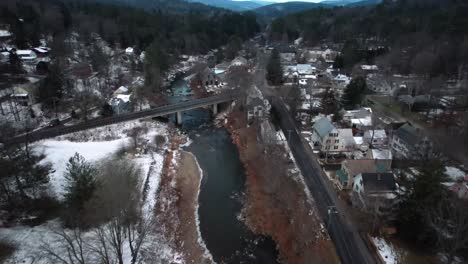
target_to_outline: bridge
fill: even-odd
[[[28,142],[33,142],[45,139],[81,131],[113,124],[144,118],[163,116],[172,114],[176,114],[176,121],[178,125],[182,124],[182,112],[203,107],[211,106],[215,115],[218,111],[218,104],[233,101],[241,95],[237,92],[231,91],[220,94],[204,98],[194,99],[188,101],[166,105],[146,110],[118,115],[104,118],[94,119],[78,124],[70,126],[66,126],[54,127],[31,132],[18,136],[12,138],[3,143],[7,146]]]

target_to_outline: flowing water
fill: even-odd
[[[192,152],[196,157],[203,171],[203,177],[199,199],[199,214],[201,235],[208,249],[217,263],[275,263],[278,255],[275,244],[271,239],[253,234],[239,218],[242,205],[242,198],[245,185],[245,173],[244,168],[240,160],[237,148],[232,142],[229,134],[226,129],[211,127],[211,114],[208,110],[198,109],[183,113],[183,122],[182,129],[188,133],[193,142],[186,150]],[[187,100],[192,94],[184,79],[177,78],[172,85],[173,101]]]

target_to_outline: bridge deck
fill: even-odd
[[[20,136],[14,137],[3,143],[7,146],[27,142],[32,142],[40,140],[59,136],[93,128],[119,123],[142,118],[162,116],[172,114],[178,112],[185,111],[207,106],[214,104],[226,102],[234,100],[239,96],[239,92],[226,92],[221,94],[204,98],[194,99],[189,101],[166,105],[151,109],[114,116],[90,120],[86,122],[75,125],[69,126],[56,127],[28,133]]]

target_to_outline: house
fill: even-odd
[[[246,101],[247,111],[247,119],[249,123],[252,123],[254,119],[259,119],[261,120],[269,117],[270,109],[271,111],[271,106],[268,100],[264,98],[262,94],[258,89],[259,88],[255,87],[251,89],[250,89],[249,93],[248,93]]]
[[[391,167],[391,163],[385,161],[381,161],[373,159],[359,159],[353,160],[349,159],[342,162],[340,170],[336,172],[338,183],[340,188],[345,189],[351,189],[354,178],[359,174],[364,173],[373,173],[378,172],[382,173],[390,171]]]
[[[370,149],[367,153],[367,158],[370,159],[386,161],[389,161],[390,163],[388,167],[391,167],[391,162],[393,158],[393,157],[392,153],[390,149]]]
[[[218,85],[220,84],[220,80],[214,69],[213,69],[206,67],[201,73],[201,77],[203,85],[207,86]]]
[[[388,143],[388,139],[385,130],[368,130],[364,132],[364,134],[363,138],[364,142],[375,148],[382,147],[386,146]]]
[[[351,129],[339,129],[335,128],[328,118],[324,117],[313,124],[312,131],[311,141],[314,149],[319,149],[322,153],[331,154],[339,154],[345,152],[350,152],[354,147],[354,141],[352,131]]]
[[[298,81],[299,75],[298,71],[297,70],[297,66],[295,65],[285,65],[287,66],[283,66],[283,78],[286,83],[295,83]]]
[[[15,87],[13,90],[13,92],[10,96],[11,99],[15,102],[23,106],[27,106],[32,104],[33,102],[33,95],[26,89],[22,87]]]
[[[360,67],[362,71],[367,72],[375,72],[379,70],[378,66],[376,65],[361,65],[361,67]]]
[[[371,127],[373,125],[372,116],[372,109],[370,108],[360,108],[362,109],[355,110],[345,111],[343,115],[343,121],[353,128],[356,128],[360,130],[364,130]]]
[[[135,55],[134,54],[134,49],[132,47],[128,47],[127,49],[126,47],[125,54],[129,56]]]
[[[74,66],[70,71],[66,81],[68,86],[72,89],[75,89],[79,91],[83,90],[86,87],[99,87],[99,80],[97,76],[93,71],[91,65],[87,63],[82,63]]]
[[[32,62],[36,60],[37,58],[37,57],[36,53],[32,50],[16,50],[16,53],[17,55],[22,61],[27,62]]]
[[[422,134],[420,130],[414,127],[410,123],[406,123],[394,131],[393,136],[391,140],[391,148],[394,156],[401,158],[419,159],[419,158],[424,156],[429,155],[432,149],[432,145],[428,138]]]
[[[316,69],[317,68],[313,67],[309,64],[297,64],[296,68],[300,78],[306,78],[307,75],[312,75],[315,73]]]
[[[394,175],[391,173],[361,173],[356,176],[353,181],[353,186],[352,201],[354,206],[364,209],[367,209],[379,215],[384,215],[389,213],[393,206],[397,195],[397,186]]]
[[[347,76],[343,74],[338,74],[338,75],[334,77],[334,81],[338,84],[342,86],[347,86],[350,82],[350,78]]]
[[[290,65],[297,64],[296,58],[296,54],[293,52],[283,52],[285,53],[280,53],[280,61],[282,65]]]
[[[38,48],[33,48],[34,53],[38,56],[36,57],[43,58],[48,56],[51,49],[47,47],[36,47]]]
[[[231,62],[230,66],[248,66],[248,60],[245,58],[241,56],[237,56],[239,57],[234,58]]]
[[[109,100],[109,104],[112,108],[113,112],[118,115],[123,113],[130,112],[131,110],[131,95],[119,94],[114,96]]]

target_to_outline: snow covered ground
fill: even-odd
[[[76,152],[85,157],[87,161],[95,162],[101,159],[110,157],[123,145],[128,144],[130,140],[124,130],[137,126],[148,126],[148,132],[142,137],[152,143],[156,135],[168,136],[168,127],[162,123],[133,121],[125,123],[99,128],[62,137],[42,141],[35,144],[36,151],[43,152],[46,156],[45,162],[51,162],[54,171],[50,179],[52,193],[56,194],[59,199],[63,197],[64,172],[69,158],[73,156]],[[10,228],[0,228],[0,237],[18,248],[6,263],[45,264],[50,262],[44,255],[43,247],[47,244],[58,250],[64,250],[56,240],[58,236],[53,232],[62,228],[58,218],[35,227],[21,226]],[[135,155],[132,159],[142,167],[142,179],[146,187],[146,194],[143,207],[144,217],[151,218],[153,209],[157,202],[157,192],[163,167],[164,154],[168,144],[166,143],[162,150],[151,151],[146,154]],[[180,263],[181,254],[173,250],[161,235],[153,231],[142,248],[142,263]],[[126,244],[123,249],[126,262],[130,263],[130,249]],[[92,234],[86,233],[85,237],[91,238]]]
[[[395,264],[399,263],[398,255],[397,254],[395,248],[384,239],[382,238],[377,237],[373,237],[372,240],[376,247],[377,247],[379,254],[386,264]]]

